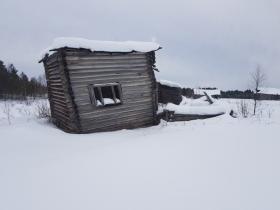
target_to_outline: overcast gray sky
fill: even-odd
[[[191,87],[204,86],[214,86],[225,89],[238,88],[247,88],[250,74],[259,63],[267,76],[266,86],[280,88],[280,0],[174,0],[170,1],[158,0],[140,0],[136,1],[122,0],[103,0],[99,1],[93,0],[47,0],[43,1],[35,0],[0,0],[0,59],[6,63],[11,62],[19,69],[32,76],[43,74],[43,65],[37,63],[40,52],[50,44],[54,38],[62,36],[81,37],[90,39],[122,41],[126,40],[147,41],[155,40],[164,48],[157,52],[157,65],[160,71],[156,78],[171,80]]]

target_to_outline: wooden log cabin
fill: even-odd
[[[57,38],[53,43],[44,53],[41,61],[44,65],[47,80],[48,94],[53,122],[64,131],[72,133],[86,133],[143,127],[149,126],[157,124],[157,119],[156,114],[158,106],[156,81],[154,73],[155,68],[155,51],[161,49],[159,45],[152,42],[119,42],[97,41],[75,38]]]

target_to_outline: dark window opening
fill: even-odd
[[[120,100],[121,100],[120,92],[121,92],[120,90],[120,86],[114,86],[113,89],[114,87],[114,91],[116,95],[116,98]]]
[[[113,99],[113,93],[111,89],[111,86],[105,86],[101,88],[103,98],[109,98]]]
[[[101,97],[102,97],[99,92],[97,88],[93,88],[94,92],[95,100],[100,101],[101,101]]]
[[[96,106],[101,106],[118,105],[122,103],[122,97],[121,88],[119,83],[110,83],[108,84],[100,84],[90,85],[89,88],[91,103],[95,105]]]

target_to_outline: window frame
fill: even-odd
[[[91,104],[95,106],[96,107],[100,107],[115,106],[123,104],[123,100],[122,89],[121,84],[117,82],[112,82],[112,83],[94,84],[92,84],[88,85],[88,87],[90,99]],[[104,103],[104,99],[102,93],[102,87],[110,87],[112,92],[113,98],[111,99],[115,102],[111,104],[106,104]],[[97,102],[97,98],[95,94],[95,88],[97,88],[98,92],[99,95],[101,99],[100,103],[102,104],[100,106]],[[117,87],[118,91],[119,98],[116,97],[115,87]],[[119,100],[119,102],[116,101]]]

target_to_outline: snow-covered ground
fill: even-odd
[[[0,102],[0,210],[7,210],[90,210],[95,209],[144,210],[184,209],[211,210],[265,210],[280,210],[280,151],[280,101],[263,101],[256,117],[239,118],[232,118],[228,114],[212,119],[183,122],[168,123],[164,122],[154,127],[103,133],[80,135],[64,133],[44,120],[36,119],[36,102],[29,105],[12,101],[10,106],[11,120],[10,126],[3,110],[6,110],[4,102]],[[238,112],[241,100],[219,100],[228,110],[234,109]]]

